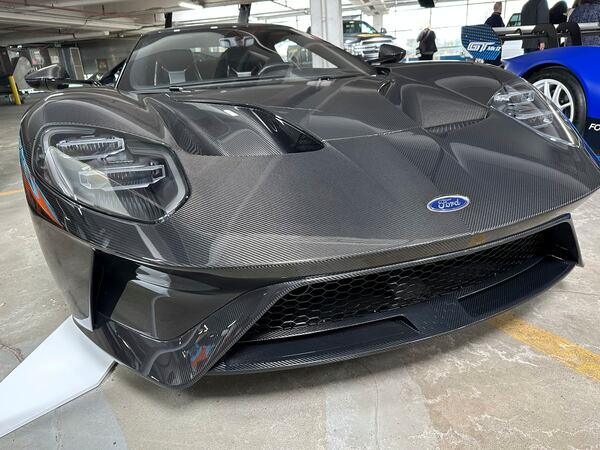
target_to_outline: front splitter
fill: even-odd
[[[70,316],[0,383],[0,438],[53,410],[97,387],[102,381],[115,363],[114,359],[99,348],[81,332]]]

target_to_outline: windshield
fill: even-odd
[[[371,26],[363,21],[357,21],[352,20],[348,21],[343,21],[343,34],[374,34],[379,33]]]
[[[311,79],[332,78],[356,75],[371,75],[376,73],[374,69],[357,58],[326,42],[290,28],[266,27],[242,27],[224,26],[201,30],[186,30],[148,35],[142,38],[132,53],[119,82],[119,89],[131,91],[178,86],[223,83],[262,79]]]

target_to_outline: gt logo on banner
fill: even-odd
[[[495,60],[500,56],[502,48],[502,43],[492,28],[487,25],[475,25],[473,26],[463,26],[461,29],[461,41],[463,46],[473,58],[488,61]]]
[[[467,49],[470,53],[472,51],[479,52],[483,52],[487,50],[489,51],[498,52],[501,50],[501,46],[496,45],[494,42],[470,42],[467,47]]]

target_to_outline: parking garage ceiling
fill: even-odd
[[[185,10],[180,4],[179,0],[23,0],[0,0],[0,46],[90,39],[135,34],[151,29],[164,26],[164,13]],[[345,0],[346,9],[352,8],[368,15],[385,14],[389,7],[399,4],[416,4],[415,0]],[[187,3],[198,3],[206,8],[211,7],[238,4],[239,0],[191,0]],[[299,14],[303,12],[290,7],[286,14]],[[287,0],[276,0],[278,5],[287,5]],[[261,19],[269,15],[261,14]]]

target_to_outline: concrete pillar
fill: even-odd
[[[383,14],[379,13],[373,15],[373,22],[372,24],[375,29],[379,32],[383,27]]]
[[[342,8],[341,5],[341,0],[310,0],[311,26],[311,34],[312,34],[330,42],[333,44],[343,48]]]

